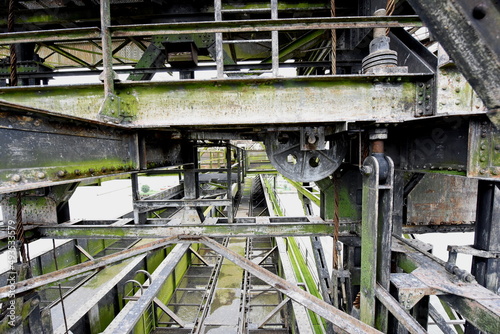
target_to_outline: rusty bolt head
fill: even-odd
[[[22,178],[21,177],[19,174],[14,174],[11,179],[14,182],[20,182]]]
[[[65,176],[66,174],[67,173],[63,170],[61,170],[57,172],[57,176],[61,178]]]
[[[36,175],[38,179],[44,179],[46,176],[47,175],[43,172],[38,172]]]

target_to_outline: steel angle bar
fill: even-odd
[[[66,29],[48,30],[28,31],[5,33],[0,34],[0,45],[5,45],[19,43],[40,42],[71,41],[75,41],[93,39],[100,39],[100,29],[96,27],[92,27],[90,28],[80,28]]]
[[[422,249],[411,244],[406,240],[393,234],[393,251],[397,252],[399,259],[398,264],[404,271],[409,272],[428,286],[442,293],[439,298],[447,303],[476,327],[480,330],[489,333],[500,333],[500,296],[482,286],[475,282],[466,282],[462,281],[456,276],[450,273],[445,269],[443,261]]]
[[[279,256],[283,269],[284,277],[288,283],[294,286],[298,286],[298,282],[296,277],[294,271],[289,255],[287,251],[288,245],[284,238],[275,238],[276,244],[278,248]],[[312,328],[309,316],[308,316],[306,308],[303,304],[294,300],[292,303],[292,307],[293,309],[295,322],[297,326],[299,333],[306,333],[312,331]]]
[[[401,324],[403,324],[408,331],[413,334],[424,334],[428,332],[401,306],[399,302],[392,297],[381,285],[377,283],[375,287],[375,292],[378,300],[396,317]]]
[[[126,310],[119,313],[109,325],[103,333],[104,334],[117,334],[130,333],[145,311],[151,304],[164,284],[165,284],[165,281],[175,268],[181,259],[190,247],[189,243],[177,244],[172,251],[167,256],[157,268],[152,275],[152,283],[147,288],[137,301],[133,302],[132,306]]]
[[[145,212],[159,209],[167,207],[187,207],[185,206],[194,207],[217,206],[227,206],[231,204],[231,200],[221,199],[180,199],[176,200],[141,200],[135,201],[134,206],[141,212]]]
[[[7,298],[11,293],[18,294],[71,277],[76,276],[89,271],[103,267],[107,265],[127,259],[156,249],[161,248],[178,241],[178,237],[169,237],[163,239],[157,240],[143,245],[119,252],[90,261],[63,269],[47,274],[42,275],[16,283],[14,286],[16,290],[11,290],[11,286],[0,287],[0,299]]]
[[[292,223],[250,224],[233,223],[235,224],[221,224],[209,225],[205,224],[173,225],[154,225],[150,224],[142,225],[115,226],[89,225],[67,226],[42,226],[38,227],[39,234],[43,237],[59,239],[74,238],[101,239],[106,238],[134,239],[139,238],[153,238],[179,236],[198,236],[221,237],[232,237],[236,236],[243,237],[268,236],[268,237],[305,236],[327,236],[333,234],[333,226],[329,223],[314,223],[294,222]],[[349,232],[345,232],[340,235],[348,236],[353,235]],[[147,220],[150,222],[155,220]]]
[[[195,241],[200,242],[244,269],[248,271],[253,275],[264,281],[289,297],[332,323],[335,329],[341,332],[354,333],[381,333],[381,332],[363,323],[357,319],[339,310],[322,300],[309,294],[297,286],[257,265],[251,261],[223,246],[211,239],[206,237],[201,237]]]
[[[111,26],[110,28],[114,37],[135,36],[161,35],[179,34],[222,33],[252,32],[269,31],[275,30],[284,31],[300,30],[323,29],[338,29],[361,28],[422,26],[420,19],[416,16],[386,16],[376,17],[372,16],[364,17],[328,17],[310,18],[245,20],[243,25],[241,20],[210,21],[198,22],[191,22],[160,24]]]

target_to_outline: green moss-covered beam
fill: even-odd
[[[291,222],[289,223],[251,224],[245,224],[237,223],[233,224],[199,225],[141,225],[119,226],[82,225],[74,226],[45,226],[37,228],[41,237],[54,238],[93,238],[97,239],[108,238],[157,238],[171,236],[197,237],[201,236],[216,237],[233,237],[237,236],[244,237],[267,236],[271,237],[300,236],[323,236],[332,235],[333,231],[333,225],[328,222],[309,223],[305,222]],[[344,224],[341,229],[341,236],[350,236],[354,232],[355,224]]]

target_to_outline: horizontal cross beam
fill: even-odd
[[[256,237],[260,236],[275,237],[298,236],[331,236],[333,233],[333,225],[329,223],[308,223],[301,222],[297,223],[246,224],[223,224],[209,225],[205,224],[197,225],[153,225],[149,224],[143,225],[115,226],[89,225],[63,226],[42,226],[38,228],[41,237],[61,239],[72,238],[100,239],[107,238],[132,239],[141,238],[158,238],[174,236],[187,237],[198,237],[202,236],[213,237]],[[346,224],[341,232],[341,236],[352,236],[355,228],[357,224]]]
[[[355,17],[336,17],[279,19],[269,20],[265,19],[257,20],[246,20],[244,25],[238,20],[219,22],[212,21],[172,23],[114,26],[110,27],[112,37],[187,34],[197,34],[223,32],[233,33],[242,32],[253,32],[277,30],[285,31],[297,30],[330,29],[365,28],[387,27],[391,28],[412,26],[417,27],[423,26],[418,16],[406,16],[364,17]],[[0,45],[19,43],[57,41],[72,41],[90,39],[99,39],[101,31],[96,27],[86,28],[47,30],[4,33],[0,34]]]

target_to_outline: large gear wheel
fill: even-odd
[[[337,135],[332,139],[328,141],[327,149],[323,150],[301,150],[300,135],[298,132],[271,132],[266,135],[265,143],[267,155],[274,167],[284,176],[298,182],[312,182],[317,181],[329,176],[339,167],[345,156],[347,151],[347,141],[344,135]]]

